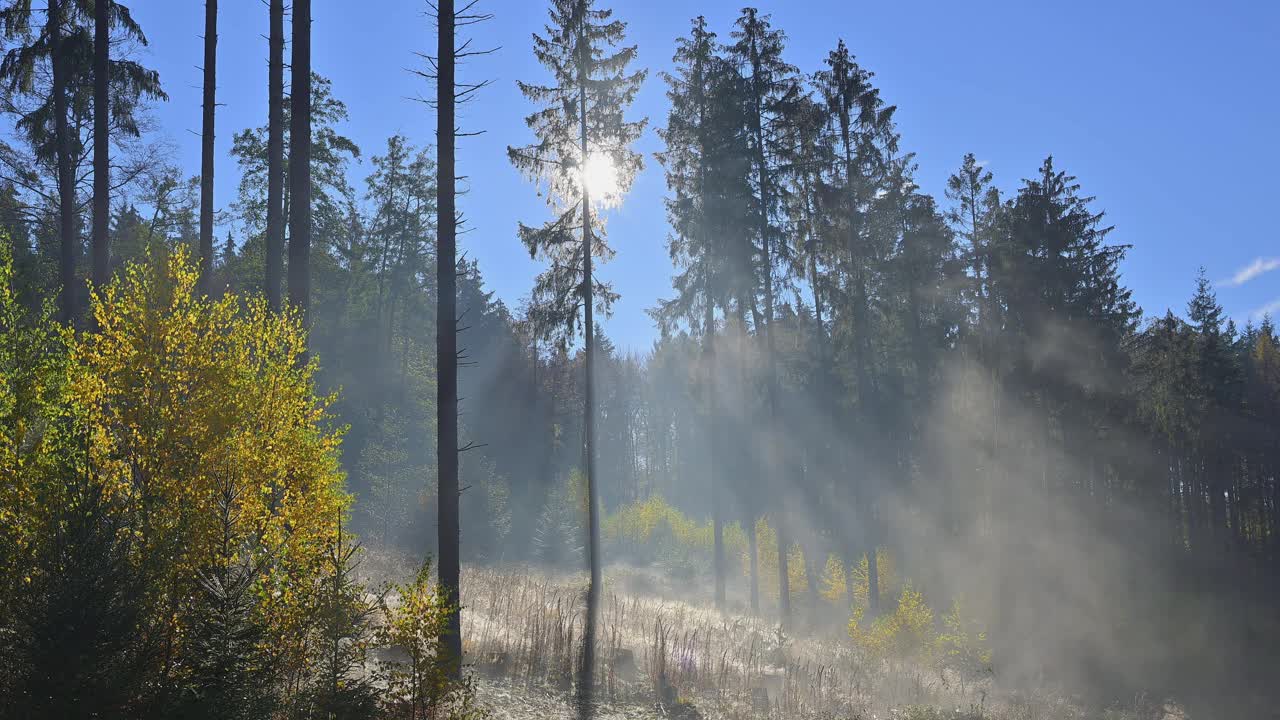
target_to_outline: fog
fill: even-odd
[[[343,104],[344,87],[311,71],[311,1],[290,3],[289,94],[285,94],[285,2],[269,2],[269,77],[263,122],[230,129],[218,105],[218,3],[205,2],[201,174],[192,178],[155,134],[148,109],[168,96],[140,57],[146,35],[120,3],[10,3],[0,14],[8,130],[0,167],[0,717],[456,718],[569,716],[954,720],[1151,720],[1275,717],[1280,689],[1280,338],[1265,305],[1241,328],[1228,316],[1207,273],[1186,278],[1186,310],[1138,306],[1127,282],[1125,258],[1147,228],[1112,226],[1101,177],[1077,177],[1051,154],[1036,167],[991,167],[974,152],[956,157],[938,195],[928,192],[889,88],[834,31],[822,49],[794,50],[767,11],[695,17],[662,49],[629,45],[626,3],[554,0],[521,35],[530,47],[496,49],[485,38],[491,3],[427,3],[438,55],[416,54],[414,77],[435,86],[436,134],[362,149],[345,134],[360,109]],[[647,299],[651,346],[614,344],[616,279],[655,272],[609,242],[637,234],[661,216],[670,291]],[[468,61],[493,54],[513,74],[522,104],[465,113],[497,80],[469,75]],[[223,134],[239,175],[233,202],[215,209],[215,137]],[[516,293],[506,264],[474,262],[467,251],[490,241],[537,268]],[[502,203],[529,215],[478,238],[468,218]],[[518,174],[535,208],[503,196],[481,178]],[[1260,256],[1224,284],[1236,288],[1280,267]],[[632,191],[645,166],[662,172],[662,198]],[[492,125],[505,130],[482,154],[457,150]],[[665,99],[651,118],[634,111],[656,83]],[[1078,137],[1035,140],[1074,148]]]
[[[956,600],[987,634],[993,694],[1052,692],[1083,707],[1104,708],[1142,697],[1177,701],[1194,717],[1253,717],[1270,701],[1266,679],[1276,666],[1273,568],[1265,563],[1268,535],[1231,525],[1254,510],[1229,507],[1245,496],[1227,495],[1226,528],[1210,526],[1210,498],[1190,488],[1190,460],[1143,422],[1140,409],[1157,378],[1141,375],[1147,359],[1136,352],[1122,373],[1082,361],[1080,349],[1098,346],[1076,323],[1050,323],[1022,343],[1008,342],[1001,368],[1024,367],[1021,381],[983,361],[962,341],[937,353],[928,394],[903,390],[864,417],[837,368],[823,371],[824,343],[839,344],[818,330],[798,295],[781,309],[778,333],[779,419],[768,419],[765,351],[732,317],[719,320],[710,352],[702,336],[674,328],[641,357],[607,351],[598,371],[597,463],[607,576],[651,578],[622,590],[714,607],[715,579],[710,527],[718,505],[727,538],[756,522],[790,539],[792,564],[803,554],[805,568],[792,569],[790,611],[784,619],[779,601],[776,544],[759,548],[759,606],[752,610],[749,546],[726,541],[727,612],[759,617],[796,635],[848,639],[851,597],[818,597],[830,557],[854,564],[874,545],[892,562],[892,593],[907,585],[921,591],[939,622]],[[463,373],[465,436],[489,443],[463,456],[463,552],[472,567],[530,566],[551,576],[581,571],[586,543],[581,470],[581,349],[534,351],[535,342],[510,342],[512,358],[494,359],[487,345],[477,369]],[[642,513],[643,502],[658,497],[703,529],[696,540],[663,516]],[[891,616],[899,597],[889,594],[878,613]],[[433,517],[429,491],[416,512]],[[431,543],[408,542],[403,549],[431,552]],[[628,524],[652,524],[640,535],[628,535]],[[516,403],[511,387],[533,388]],[[1225,466],[1246,473],[1243,456]]]

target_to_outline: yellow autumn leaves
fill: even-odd
[[[607,542],[626,544],[629,548],[668,545],[709,558],[715,538],[711,522],[690,517],[657,494],[645,499],[622,505],[616,512],[608,513],[602,522],[602,535]],[[866,605],[868,590],[868,559],[862,554],[860,565],[849,573],[839,555],[829,554],[824,563],[810,567],[801,544],[793,543],[788,552],[789,592],[793,603],[802,603],[809,592],[810,570],[814,572],[818,594],[835,607],[848,608],[847,583],[851,574],[854,585],[853,601]],[[776,601],[780,593],[777,532],[766,517],[756,519],[755,529],[760,590],[766,598]],[[726,556],[739,562],[743,577],[750,577],[749,540],[741,524],[734,522],[723,526],[723,540]],[[891,556],[883,547],[878,552],[881,603],[886,606],[894,599],[901,584]]]
[[[201,573],[212,567],[244,562],[256,568],[263,620],[285,667],[306,654],[297,642],[314,604],[325,551],[337,536],[339,520],[349,504],[337,458],[340,436],[326,412],[328,399],[316,397],[312,380],[315,364],[306,360],[304,332],[294,315],[271,313],[262,298],[204,298],[196,291],[197,268],[184,252],[130,267],[113,284],[94,293],[91,330],[76,335],[52,323],[48,314],[29,320],[13,297],[11,263],[0,257],[0,526],[0,543],[12,548],[3,559],[21,566],[28,548],[50,532],[48,508],[56,503],[60,478],[51,466],[72,467],[101,485],[112,511],[127,519],[118,525],[131,535],[131,561],[145,570],[156,625],[181,645],[183,636],[178,609],[192,595]]]

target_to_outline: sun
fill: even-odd
[[[588,158],[583,169],[583,180],[586,188],[592,196],[593,203],[607,205],[615,201],[620,193],[618,171],[611,157],[605,153],[592,153]]]

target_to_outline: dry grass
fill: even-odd
[[[1144,712],[1087,713],[1055,692],[998,693],[990,680],[965,685],[944,674],[907,663],[874,662],[857,654],[838,620],[816,628],[784,634],[774,622],[739,611],[717,612],[701,594],[644,571],[615,567],[606,572],[599,629],[597,718],[722,718],[728,720],[809,718],[863,720],[898,718],[902,720],[1073,720],[1098,717],[1148,720]],[[574,670],[580,658],[585,580],[579,577],[522,566],[465,568],[463,576],[463,632],[467,661],[478,678],[479,698],[497,718],[571,718]],[[384,556],[364,568],[368,576],[384,580],[409,574],[408,561]]]
[[[890,708],[912,704],[955,706],[983,705],[988,692],[985,685],[962,690],[938,677],[905,666],[873,668],[855,653],[838,624],[823,632],[783,633],[776,624],[747,614],[718,612],[708,606],[672,598],[668,587],[645,594],[621,589],[639,584],[626,570],[607,572],[601,611],[598,695],[609,704],[657,706],[665,714],[693,714],[721,718],[848,718],[886,716]],[[469,662],[486,677],[525,688],[568,691],[580,652],[583,586],[577,578],[552,575],[522,567],[468,569],[463,576],[463,630]]]

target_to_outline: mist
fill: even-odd
[[[397,3],[366,7],[269,0],[260,8],[202,6],[200,172],[194,175],[156,119],[175,81],[152,70],[144,21],[177,38],[197,31],[195,15],[53,0],[1,3],[0,141],[0,718],[188,718],[394,720],[518,718],[1023,720],[1273,718],[1280,703],[1280,342],[1267,299],[1246,317],[1228,311],[1271,278],[1280,260],[1260,255],[1231,272],[1187,272],[1179,308],[1141,307],[1133,290],[1158,270],[1180,267],[1192,230],[1164,237],[1138,192],[1119,192],[1107,164],[1079,160],[1088,125],[1028,124],[997,99],[998,79],[972,72],[983,134],[943,92],[914,109],[896,103],[921,97],[876,44],[834,28],[856,10],[780,10],[701,3],[659,44],[645,4],[581,0],[535,2],[537,21],[495,1],[424,3],[419,47],[397,49],[423,94],[398,131],[369,145],[369,92],[397,86],[365,66],[392,38],[311,36],[350,19],[398,22]],[[915,60],[973,63],[858,7],[857,30],[899,36]],[[268,58],[265,103],[218,38],[239,49],[247,27]],[[1112,119],[1133,109],[1061,95],[1059,110]],[[1073,152],[1025,163],[1026,136]],[[1026,65],[1005,31],[980,50]],[[1199,196],[1168,214],[1185,223],[1212,206]],[[1168,197],[1187,191],[1155,170],[1142,180]],[[1264,216],[1232,193],[1232,223]],[[636,298],[634,289],[656,277],[663,294]]]

